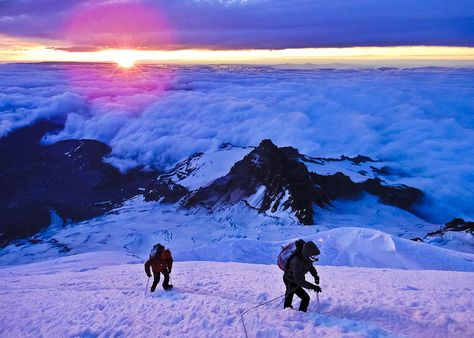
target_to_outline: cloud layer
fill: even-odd
[[[55,40],[58,44],[67,43],[66,47],[75,49],[112,47],[119,48],[151,48],[158,49],[189,48],[235,49],[246,48],[277,48],[365,46],[424,45],[474,46],[474,2],[463,0],[416,0],[354,0],[338,1],[316,0],[250,0],[246,1],[220,0],[184,0],[180,1],[158,0],[123,0],[119,1],[97,0],[1,0],[0,5],[0,32],[14,36]],[[128,41],[130,31],[136,39]],[[153,11],[159,19],[151,18]]]
[[[474,69],[358,70],[290,70],[262,67],[179,67],[141,66],[136,73],[117,71],[113,65],[34,65],[0,65],[0,137],[40,118],[59,118],[66,121],[64,130],[58,135],[51,135],[44,140],[49,143],[68,138],[88,138],[100,140],[111,145],[113,149],[112,163],[124,170],[136,165],[169,167],[194,152],[213,150],[225,142],[241,145],[255,145],[265,138],[270,138],[279,146],[289,145],[297,147],[303,153],[315,156],[364,155],[392,162],[401,182],[420,188],[428,193],[433,203],[433,209],[426,212],[443,220],[456,216],[474,218],[474,117]]]

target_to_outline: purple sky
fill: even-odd
[[[169,32],[173,39],[163,39],[163,32],[145,30],[146,39],[138,38],[139,43],[135,46],[156,49],[195,48],[231,49],[250,48],[276,48],[364,46],[431,45],[474,46],[474,0],[277,0],[220,1],[214,0],[166,0],[144,1],[127,0],[114,3],[138,3],[153,7],[166,22]],[[0,33],[10,36],[27,38],[32,40],[39,39],[56,40],[58,45],[81,49],[110,47],[106,43],[96,40],[89,42],[82,40],[64,42],[63,29],[75,14],[100,3],[111,3],[115,1],[45,0],[0,0]],[[107,14],[107,5],[100,8]]]

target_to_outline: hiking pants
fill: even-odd
[[[156,288],[159,283],[160,279],[160,273],[158,272],[153,272],[154,278],[154,280],[151,287],[151,292],[154,292]],[[164,272],[161,272],[164,276],[163,284],[162,285],[165,289],[169,287],[169,282],[170,276],[168,272],[162,271]]]
[[[293,296],[296,294],[301,300],[299,308],[299,311],[307,312],[308,304],[309,306],[310,297],[306,291],[301,287],[298,287],[296,284],[288,283],[285,280],[286,289],[284,305],[284,308],[291,307],[292,307]]]

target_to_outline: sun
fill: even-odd
[[[136,65],[136,60],[135,60],[131,58],[122,58],[120,59],[115,60],[115,61],[120,68],[124,68],[126,69],[131,68]]]
[[[109,50],[101,52],[105,60],[109,60],[116,63],[118,67],[122,68],[127,69],[134,67],[139,59],[139,57],[136,50]]]

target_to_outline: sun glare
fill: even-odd
[[[119,59],[115,61],[120,68],[130,68],[134,66],[136,61],[132,59]]]
[[[108,51],[104,51],[104,57],[107,59],[116,63],[118,67],[127,69],[130,68],[134,67],[138,59],[136,53],[136,51],[132,50],[110,50]]]

